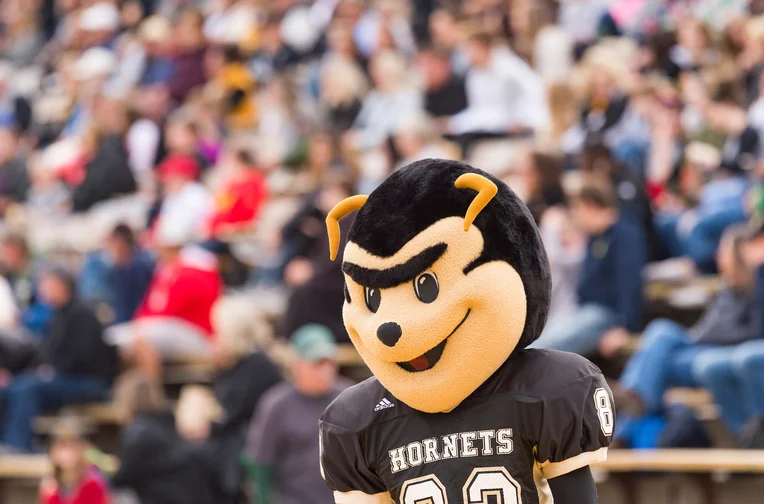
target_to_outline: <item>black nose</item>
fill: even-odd
[[[386,345],[390,347],[394,346],[400,338],[402,333],[400,326],[396,323],[392,322],[388,322],[379,326],[377,331],[377,335],[380,340]]]

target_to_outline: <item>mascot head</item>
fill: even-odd
[[[461,162],[427,159],[412,164],[393,174],[369,196],[353,196],[338,204],[327,217],[332,259],[339,249],[339,220],[352,211],[359,210],[349,233],[342,267],[346,282],[343,315],[348,334],[367,365],[385,388],[410,407],[429,413],[450,411],[471,394],[502,365],[514,350],[524,348],[539,336],[547,317],[551,286],[548,262],[539,234],[528,210],[510,188],[492,176]]]

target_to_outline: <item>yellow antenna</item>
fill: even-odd
[[[368,196],[364,195],[356,195],[345,199],[337,204],[329,213],[326,219],[326,223],[329,240],[330,250],[330,259],[333,261],[336,257],[339,249],[340,241],[340,232],[339,221],[351,212],[358,210],[366,203]]]
[[[474,198],[467,211],[464,218],[464,231],[468,231],[475,219],[490,201],[494,198],[498,191],[497,185],[487,178],[477,173],[466,173],[457,178],[455,182],[455,187],[460,189],[469,188],[478,191],[478,195]]]

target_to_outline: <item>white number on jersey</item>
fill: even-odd
[[[492,467],[490,468],[478,468],[474,470],[468,479],[463,489],[464,497],[464,504],[489,504],[488,497],[493,496],[497,498],[492,501],[498,504],[522,504],[521,491],[521,487],[511,476],[505,468],[501,467]]]
[[[448,504],[448,500],[445,487],[435,475],[431,475],[410,480],[404,483],[400,495],[400,500],[401,504]]]
[[[489,504],[489,497],[496,497],[493,502],[497,504],[522,504],[521,488],[504,467],[492,467],[488,468],[478,468],[474,470],[463,487],[463,504]],[[436,475],[428,475],[405,482],[400,493],[400,504],[449,504],[445,488]]]
[[[610,396],[606,389],[602,388],[597,388],[594,393],[594,399],[600,422],[603,433],[607,436],[612,436],[614,429],[614,416]]]

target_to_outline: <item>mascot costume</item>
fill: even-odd
[[[332,260],[339,250],[339,219],[357,210],[344,252],[345,298],[343,317],[349,336],[374,376],[342,393],[328,408],[320,421],[322,474],[339,504],[530,504],[550,501],[550,491],[556,504],[590,504],[598,502],[589,464],[604,460],[615,425],[612,395],[599,369],[584,358],[569,353],[525,348],[540,336],[548,314],[551,283],[548,261],[537,229],[526,207],[506,185],[492,176],[461,162],[428,159],[411,164],[392,175],[369,196],[354,196],[339,203],[327,217]]]

